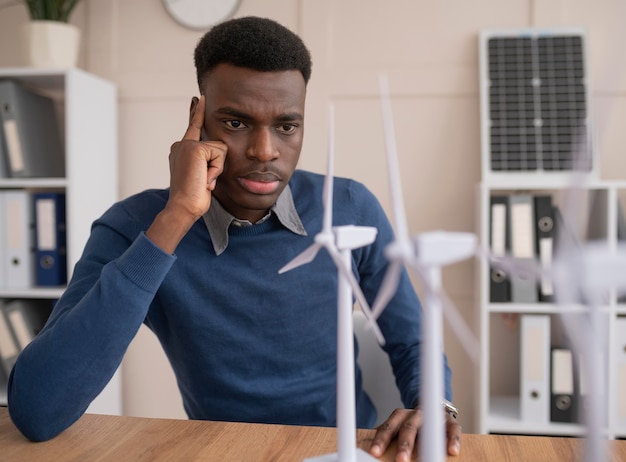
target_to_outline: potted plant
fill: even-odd
[[[35,67],[76,67],[80,42],[80,32],[78,27],[68,22],[72,13],[80,0],[22,0],[28,11],[30,19],[23,27],[22,34],[26,64]]]

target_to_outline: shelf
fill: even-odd
[[[521,303],[490,303],[486,305],[488,313],[513,313],[536,314],[574,314],[587,312],[588,308],[583,305],[575,305],[563,306],[558,304],[552,303],[520,304]],[[606,306],[602,306],[599,311],[610,313],[610,308]],[[622,306],[621,309],[626,312],[626,306]]]
[[[0,189],[43,190],[58,190],[65,193],[67,243],[66,254],[69,281],[74,266],[80,257],[89,237],[92,223],[117,201],[118,115],[117,88],[113,83],[82,70],[74,68],[41,69],[25,68],[1,68],[0,79],[12,79],[36,92],[53,98],[57,106],[59,127],[63,134],[65,171],[63,177],[45,178],[0,178]],[[101,395],[90,405],[89,412],[109,414],[121,414],[121,374],[119,369]],[[44,287],[31,285],[23,288],[0,287],[0,299],[40,299],[53,301],[61,297],[66,290],[66,286]],[[6,400],[6,379],[0,379],[0,403]]]
[[[8,78],[20,80],[22,82],[27,83],[43,90],[54,91],[63,91],[65,84],[65,80],[66,74],[70,71],[67,69],[39,69],[24,67],[26,68],[19,68],[4,68],[0,69],[0,78]]]
[[[574,182],[570,173],[555,173],[537,172],[532,174],[515,172],[500,172],[491,176],[488,181],[481,182],[481,187],[486,187],[493,191],[512,191],[559,190],[576,188],[591,189],[626,188],[626,181],[622,180],[601,180],[589,175],[587,176],[583,175]]]
[[[544,424],[533,422],[522,422],[520,414],[520,403],[518,397],[508,396],[492,396],[489,403],[489,410],[487,422],[487,432],[492,433],[545,435],[556,436],[582,436],[586,433],[584,427],[579,424],[571,423],[555,423],[551,422]]]
[[[65,286],[60,287],[37,287],[15,288],[0,288],[0,298],[13,298],[36,299],[51,299],[60,298],[65,290]]]
[[[17,188],[66,188],[68,183],[66,178],[0,178],[0,188],[4,189]]]
[[[485,365],[480,372],[480,431],[490,433],[567,436],[585,436],[586,428],[581,424],[551,423],[540,424],[522,421],[520,411],[519,387],[521,363],[521,344],[518,331],[513,329],[508,336],[497,329],[505,320],[498,319],[505,314],[530,315],[547,315],[555,319],[563,315],[549,334],[556,339],[562,338],[566,322],[589,313],[589,306],[580,304],[536,303],[489,303],[490,293],[489,265],[482,261],[480,267],[480,305],[481,341],[484,345],[482,358]],[[619,244],[624,238],[623,215],[626,202],[626,181],[608,181],[589,178],[577,186],[589,193],[581,195],[579,224],[576,229],[582,240],[591,242],[597,240],[605,242],[608,249],[616,252]],[[616,287],[607,289],[602,302],[597,308],[606,327],[607,367],[606,371],[608,384],[606,400],[609,419],[606,423],[605,430],[609,438],[626,438],[626,426],[622,409],[608,403],[620,402],[625,382],[618,362],[622,356],[623,340],[618,338],[617,320],[626,316],[626,303],[617,300]],[[531,179],[526,174],[521,177],[512,176],[506,180],[492,178],[480,184],[478,199],[481,207],[479,233],[483,243],[490,243],[490,209],[492,197],[523,193],[533,196],[550,195],[556,207],[562,207],[570,184],[557,181],[550,184],[546,183],[547,176]],[[591,221],[592,227],[584,221]]]

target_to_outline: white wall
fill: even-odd
[[[376,77],[381,70],[388,73],[391,84],[405,200],[411,233],[435,229],[475,231],[475,187],[480,180],[479,104],[477,35],[480,28],[575,25],[587,26],[589,34],[590,69],[598,127],[602,178],[626,178],[626,161],[622,152],[626,142],[622,121],[626,115],[624,59],[619,45],[625,41],[625,13],[622,0],[391,0],[242,0],[236,16],[257,15],[275,18],[301,35],[313,53],[314,67],[308,95],[306,135],[301,167],[323,172],[325,167],[326,103],[332,99],[336,103],[337,174],[355,177],[370,186],[390,213]],[[159,0],[85,0],[72,19],[82,30],[84,40],[80,67],[114,81],[119,88],[120,130],[120,198],[149,187],[162,187],[168,184],[167,157],[171,143],[181,137],[186,126],[190,98],[197,93],[192,53],[201,32],[184,29],[168,17]],[[128,415],[184,417],[177,390],[168,365],[153,335],[143,328],[128,351],[124,366],[124,410]],[[447,328],[444,343],[454,374],[453,387],[456,402],[462,410],[465,432],[474,430],[475,371],[469,359]],[[444,286],[468,323],[473,323],[476,315],[473,264],[467,261],[444,270]],[[21,6],[0,10],[0,67],[20,64],[14,37],[20,24],[28,19]],[[504,378],[501,387],[514,386]]]

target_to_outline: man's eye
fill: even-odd
[[[296,130],[298,126],[294,124],[283,124],[278,127],[279,131],[285,134],[290,134],[296,131]]]
[[[243,127],[245,126],[244,123],[238,120],[230,120],[225,122],[227,126],[234,129],[238,129]]]

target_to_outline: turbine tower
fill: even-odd
[[[309,462],[364,462],[377,460],[363,450],[357,448],[356,439],[355,371],[353,329],[353,295],[355,295],[380,344],[384,344],[384,339],[376,323],[373,322],[369,306],[351,269],[351,250],[371,244],[376,239],[377,228],[351,225],[332,227],[334,139],[334,109],[331,104],[329,119],[328,167],[324,185],[324,213],[322,230],[315,236],[314,243],[281,269],[280,274],[313,261],[319,250],[323,248],[328,252],[337,268],[338,275],[337,326],[337,440],[338,452],[308,459]]]
[[[420,403],[423,413],[423,424],[420,430],[420,460],[439,462],[446,458],[442,402],[444,385],[443,383],[442,312],[448,314],[451,325],[474,359],[478,354],[478,347],[473,336],[454,307],[443,295],[441,279],[441,267],[474,256],[476,251],[476,238],[474,234],[457,232],[435,231],[418,234],[411,240],[408,234],[404,207],[403,203],[391,106],[387,81],[382,75],[380,81],[381,100],[389,176],[394,215],[396,240],[387,246],[386,253],[390,265],[372,309],[374,320],[380,314],[396,291],[402,269],[405,264],[415,271],[425,285],[426,289],[422,330],[421,368]]]

